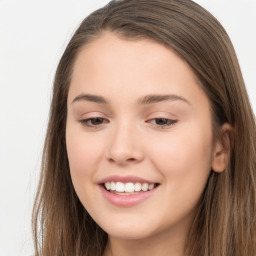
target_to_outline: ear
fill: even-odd
[[[211,166],[213,171],[219,173],[223,172],[227,166],[229,162],[231,149],[233,147],[234,143],[234,130],[233,128],[230,124],[226,123],[221,126],[219,133],[219,137],[217,138],[213,152],[212,162],[212,166]]]

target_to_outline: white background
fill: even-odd
[[[41,156],[47,122],[53,76],[60,57],[66,45],[74,31],[85,16],[108,2],[107,0],[57,0],[53,1],[49,0],[40,1],[26,0],[0,0],[0,256],[33,255],[33,246],[31,232],[31,212],[40,170]],[[238,56],[250,98],[255,112],[256,112],[256,73],[256,0],[196,0],[216,16],[226,29],[232,40]]]

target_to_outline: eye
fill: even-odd
[[[155,118],[148,121],[153,124],[162,128],[163,127],[174,125],[177,121],[178,120],[174,120],[165,118]]]
[[[106,118],[96,117],[92,117],[94,118],[90,118],[81,120],[80,121],[84,126],[91,127],[97,127],[103,124],[104,123],[108,123],[108,120],[104,119]]]

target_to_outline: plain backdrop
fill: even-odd
[[[31,213],[40,171],[41,156],[47,123],[53,77],[58,62],[70,38],[82,19],[94,10],[106,4],[108,0],[54,0],[35,1],[29,0],[0,0],[0,256],[24,256],[33,254],[33,245],[31,231]],[[219,19],[229,34],[236,50],[254,111],[256,112],[256,18],[256,0],[197,0],[197,2],[206,8]]]

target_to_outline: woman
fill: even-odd
[[[34,208],[34,230],[36,255],[102,255],[107,256],[124,255],[180,255],[247,256],[256,254],[255,203],[256,139],[255,120],[248,98],[239,66],[232,44],[224,29],[212,15],[192,1],[184,0],[127,0],[123,1],[112,1],[105,7],[94,12],[85,19],[75,33],[62,56],[56,73],[50,117],[45,146],[40,184]]]

